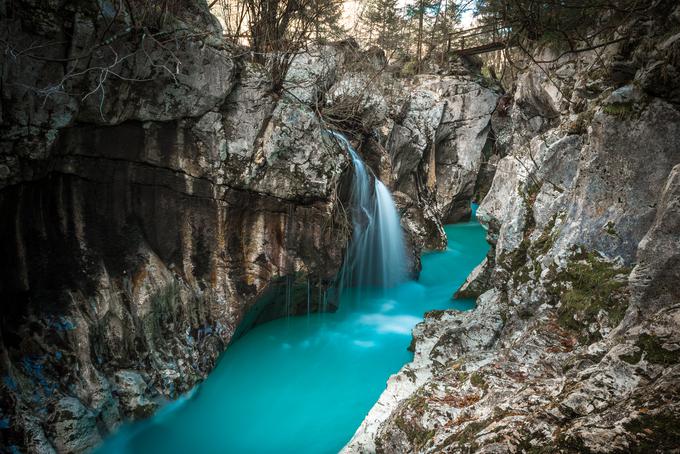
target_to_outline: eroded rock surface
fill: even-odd
[[[179,9],[154,23],[153,34],[145,33],[127,4],[96,6],[68,0],[48,3],[14,2],[11,13],[2,8],[2,39],[10,47],[3,55],[2,120],[0,147],[0,296],[3,302],[0,351],[1,445],[37,452],[81,452],[90,450],[125,419],[149,416],[162,401],[186,392],[208,374],[231,339],[253,324],[307,307],[306,288],[313,286],[312,311],[321,307],[315,298],[331,285],[341,264],[349,225],[341,205],[351,170],[345,152],[324,130],[338,126],[329,111],[350,101],[360,117],[345,129],[377,176],[395,191],[416,272],[420,250],[446,247],[442,223],[463,216],[484,157],[490,118],[498,95],[470,73],[403,80],[386,73],[376,84],[366,84],[386,63],[380,51],[361,52],[350,41],[321,47],[296,57],[280,94],[273,93],[265,69],[249,61],[246,52],[222,41],[219,26],[200,1],[183,0]],[[92,44],[107,32],[112,38],[105,47]],[[286,288],[292,288],[291,308],[284,307]]]
[[[344,242],[343,218],[337,213],[338,187],[349,162],[342,149],[324,133],[320,120],[305,103],[274,99],[264,73],[246,62],[222,42],[219,28],[200,2],[186,2],[185,17],[173,17],[167,27],[188,28],[164,45],[129,30],[132,18],[125,6],[113,19],[77,2],[38,6],[18,2],[16,13],[2,17],[16,50],[35,45],[43,60],[19,52],[3,54],[3,114],[0,194],[2,271],[0,290],[3,299],[1,360],[2,446],[27,447],[33,451],[84,452],[94,447],[124,419],[149,416],[163,398],[174,398],[190,389],[210,371],[250,307],[265,294],[275,293],[281,285],[328,288],[341,264]],[[108,26],[117,38],[105,49],[96,48],[83,77],[69,76],[83,68],[63,68],[45,61],[73,58],[88,49],[77,49]],[[73,46],[41,46],[63,38]]]
[[[459,291],[458,296],[477,296],[477,308],[470,312],[447,311],[431,313],[414,329],[414,360],[390,379],[386,390],[343,452],[495,452],[675,452],[680,440],[678,412],[680,405],[680,296],[677,291],[680,232],[678,225],[678,181],[680,117],[673,89],[666,84],[654,89],[644,83],[661,66],[669,64],[668,30],[658,26],[658,17],[677,17],[677,6],[658,4],[649,17],[633,20],[629,26],[638,32],[631,41],[608,49],[594,62],[594,55],[551,57],[551,50],[538,50],[538,60],[556,60],[542,69],[533,66],[518,76],[511,102],[491,118],[498,146],[508,153],[498,163],[493,182],[477,213],[487,231],[492,250]],[[652,59],[643,49],[656,49]]]

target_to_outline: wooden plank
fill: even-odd
[[[478,46],[456,50],[453,52],[462,56],[476,55],[495,51],[500,50],[506,48],[507,44],[504,40],[499,42],[494,42]]]

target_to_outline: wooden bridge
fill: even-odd
[[[449,33],[449,47],[453,53],[463,56],[468,56],[482,54],[505,49],[513,46],[509,37],[509,31],[496,24],[491,23],[469,29],[456,31]]]

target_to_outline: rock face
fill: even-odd
[[[394,167],[396,189],[407,194],[431,192],[434,197],[436,209],[444,223],[451,223],[470,217],[470,204],[481,165],[485,158],[483,154],[490,127],[490,120],[498,99],[498,94],[470,76],[418,76],[411,87],[407,87],[408,93],[403,109],[388,138],[387,149],[391,155]]]
[[[676,71],[677,61],[668,57],[677,44],[668,44],[668,27],[677,26],[678,6],[660,3],[620,33],[636,37],[605,50],[597,61],[592,54],[566,55],[541,69],[531,66],[519,76],[507,107],[493,114],[492,123],[498,146],[509,153],[499,161],[494,179],[476,214],[488,231],[492,251],[457,294],[478,297],[476,310],[463,313],[448,311],[432,313],[414,330],[415,359],[389,380],[387,389],[343,452],[666,452],[676,450],[680,440],[678,413],[680,406],[680,296],[677,289],[680,246],[678,175],[680,160],[680,119],[674,87],[645,85],[648,75],[667,63]],[[676,22],[660,26],[659,17],[673,17]],[[547,49],[538,60],[552,60]],[[626,77],[623,69],[637,68]]]
[[[179,35],[171,48],[158,42],[136,42],[126,28],[133,19],[130,11],[122,10],[112,24],[77,3],[61,5],[65,10],[37,9],[24,5],[3,21],[13,33],[11,45],[19,49],[70,37],[72,47],[46,47],[39,60],[25,55],[5,56],[2,91],[3,113],[0,195],[2,270],[0,292],[3,303],[1,347],[3,446],[26,446],[36,451],[81,452],[91,449],[124,418],[148,416],[156,407],[159,396],[175,397],[191,388],[210,371],[251,305],[286,282],[295,288],[297,278],[326,289],[339,269],[344,247],[342,221],[337,212],[338,187],[348,162],[341,148],[325,135],[320,120],[307,105],[277,100],[267,92],[267,78],[223,45],[211,16],[198,5],[186,5],[196,16],[174,19],[201,34]],[[83,50],[74,48],[110,25],[116,37],[108,51],[95,51],[89,68],[111,65],[108,70],[89,70],[84,77],[66,77],[78,68],[61,69],[43,60],[73,59]],[[55,88],[48,97],[24,86]],[[64,21],[63,14],[73,14],[73,22]],[[82,90],[86,96],[67,95]],[[126,58],[118,67],[115,58]]]
[[[488,88],[488,81],[464,69],[459,65],[449,68],[448,75],[421,75],[408,80],[394,78],[369,52],[359,59],[355,54],[345,58],[340,77],[332,86],[324,107],[324,113],[329,121],[341,130],[356,129],[370,132],[357,140],[357,148],[374,171],[396,194],[395,198],[402,215],[402,223],[410,240],[413,257],[417,257],[422,249],[436,250],[444,248],[447,242],[442,225],[467,219],[471,216],[470,203],[480,182],[478,177],[488,161],[499,158],[498,152],[489,145],[491,134],[490,120],[499,98],[498,88]],[[367,67],[377,73],[371,77],[366,76]]]
[[[296,290],[303,285],[329,289],[341,264],[348,231],[341,205],[351,170],[344,152],[324,130],[338,125],[331,112],[350,103],[361,115],[346,129],[375,173],[395,190],[414,263],[423,248],[436,249],[446,245],[442,222],[464,217],[484,155],[489,123],[497,95],[472,74],[399,80],[387,73],[368,89],[367,84],[385,63],[378,52],[361,53],[349,43],[332,44],[296,57],[280,95],[274,94],[265,71],[221,39],[219,26],[200,1],[182,0],[177,10],[160,17],[104,2],[100,8],[70,1],[45,3],[15,1],[11,12],[1,5],[3,37],[10,49],[3,54],[2,115],[0,146],[0,298],[3,302],[0,330],[0,438],[2,446],[38,452],[81,452],[91,450],[124,419],[148,416],[163,399],[177,397],[203,379],[231,339],[256,323],[307,307]],[[282,304],[288,288],[292,291],[291,308]]]

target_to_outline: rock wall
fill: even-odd
[[[272,96],[266,76],[221,41],[220,31],[203,4],[188,2],[152,37],[135,36],[133,12],[106,4],[101,12],[77,1],[38,6],[21,2],[3,18],[4,38],[14,49],[4,55],[2,94],[2,140],[0,194],[2,334],[1,356],[2,444],[40,452],[81,452],[91,449],[124,418],[149,416],[163,396],[173,398],[191,388],[210,371],[246,313],[257,299],[283,285],[329,287],[342,261],[344,220],[337,212],[338,187],[349,162],[341,149],[325,135],[319,118],[308,107]],[[106,28],[115,38],[106,46],[87,48]],[[170,43],[161,41],[165,29],[183,28]],[[278,304],[278,314],[298,311]]]
[[[166,15],[156,17],[152,6],[141,23],[136,10],[109,2],[90,4],[65,0],[47,3],[20,1],[0,6],[3,39],[7,46],[2,65],[0,159],[0,298],[3,303],[0,328],[0,447],[35,452],[86,452],[94,447],[124,419],[149,416],[163,400],[185,393],[205,376],[233,337],[255,323],[306,309],[306,284],[325,290],[334,282],[348,237],[348,224],[339,201],[346,200],[349,163],[342,149],[323,130],[342,125],[330,120],[333,107],[349,99],[361,109],[363,121],[345,129],[379,177],[395,188],[414,262],[423,248],[439,249],[446,244],[441,222],[464,217],[484,156],[490,118],[498,96],[471,73],[403,80],[386,73],[375,83],[366,84],[385,66],[380,53],[359,51],[349,42],[325,46],[295,58],[281,94],[273,94],[265,70],[249,61],[247,49],[235,48],[222,41],[218,24],[200,1],[184,0]],[[285,289],[292,289],[291,305],[286,307]]]
[[[357,62],[354,57],[344,64],[340,77],[331,87],[322,110],[332,125],[342,130],[363,131],[363,135],[357,138],[357,148],[374,171],[392,190],[411,244],[412,256],[417,260],[421,250],[438,250],[447,246],[443,224],[470,219],[470,204],[483,180],[490,177],[484,171],[489,163],[500,157],[502,151],[492,147],[491,117],[496,108],[501,89],[479,74],[469,70],[457,61],[439,75],[419,75],[409,79],[400,79],[387,71],[385,61],[376,61],[374,53],[368,52]]]
[[[677,180],[680,163],[680,112],[676,99],[677,83],[663,77],[677,72],[679,8],[670,2],[658,2],[616,33],[629,38],[596,53],[564,54],[538,49],[535,60],[555,61],[540,68],[530,64],[518,76],[505,108],[495,110],[492,121],[497,146],[509,153],[499,161],[491,187],[476,214],[487,230],[492,251],[456,295],[477,298],[477,309],[466,313],[449,311],[430,313],[414,331],[415,359],[389,380],[387,388],[343,452],[666,452],[677,448],[680,370],[680,295],[677,288],[677,258],[680,251]]]

